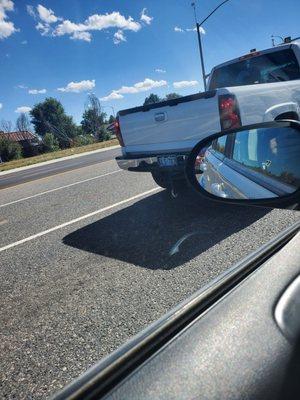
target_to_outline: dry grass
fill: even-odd
[[[71,148],[43,154],[37,156],[15,160],[0,164],[0,171],[4,171],[25,166],[27,166],[38,163],[51,160],[82,153],[91,151],[103,148],[114,146],[119,144],[117,139],[107,141],[103,142],[99,142],[84,146],[76,147]]]

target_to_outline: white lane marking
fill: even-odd
[[[0,205],[0,208],[31,199],[37,197],[54,192],[77,185],[87,182],[104,177],[117,173],[124,171],[122,170],[117,170],[112,172],[111,172],[94,177],[79,181],[66,185],[52,189],[46,190],[48,191],[41,192],[31,196],[26,197],[16,200]]]
[[[157,187],[152,189],[131,197],[111,205],[95,211],[72,220],[35,234],[23,239],[5,246],[0,248],[0,252],[10,249],[19,245],[30,241],[43,236],[47,234],[66,227],[96,215],[112,209],[147,195],[155,192],[162,189],[159,187]]]

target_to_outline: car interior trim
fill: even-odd
[[[108,393],[110,389],[120,382],[147,359],[217,301],[248,276],[281,248],[299,231],[300,225],[300,220],[287,228],[267,243],[230,268],[213,281],[208,285],[197,292],[187,300],[181,303],[176,307],[110,355],[102,360],[80,377],[52,398],[52,400],[61,400],[98,399],[102,396]]]

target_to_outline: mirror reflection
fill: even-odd
[[[195,171],[198,182],[202,188],[214,196],[231,199],[269,199],[294,193],[300,186],[300,135],[297,129],[290,127],[268,127],[241,131],[221,136],[214,140],[208,145],[200,150],[195,160]]]

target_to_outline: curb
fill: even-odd
[[[106,147],[104,148],[91,151],[78,154],[76,154],[55,159],[38,163],[22,167],[15,168],[5,171],[0,171],[0,176],[6,175],[11,173],[25,170],[33,168],[50,164],[71,159],[77,158],[88,155],[107,151],[110,150],[116,149],[122,147],[118,145],[114,145],[116,146]]]

